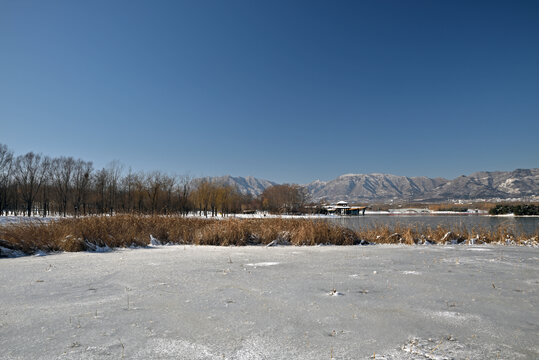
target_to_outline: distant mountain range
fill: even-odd
[[[345,200],[350,202],[373,201],[382,201],[394,199],[410,199],[420,197],[432,191],[447,182],[447,180],[440,178],[433,179],[425,177],[409,177],[375,173],[373,174],[350,174],[342,175],[333,180],[327,181],[315,181],[306,185],[305,186],[312,200],[317,201],[332,201]]]
[[[235,177],[228,175],[217,177],[206,177],[198,178],[194,180],[195,183],[204,180],[226,185],[235,186],[242,194],[256,196],[260,195],[267,188],[274,185],[277,185],[277,183],[268,180],[260,179],[250,176],[244,177]]]
[[[482,199],[489,199],[530,198],[539,196],[539,169],[519,169],[508,172],[499,171],[491,172],[477,172],[467,176],[461,176],[451,180],[442,178],[410,177],[387,174],[346,174],[329,181],[316,181],[303,185],[312,201],[322,201],[333,202],[343,200],[351,202],[366,202],[409,201],[443,201],[459,199],[465,200]],[[259,196],[267,187],[278,184],[272,181],[248,177],[240,177],[225,176],[221,177],[205,178],[238,187],[241,193]]]
[[[328,200],[326,201],[346,200],[351,202],[372,201],[406,200],[413,201],[444,201],[454,199],[460,199],[467,200],[471,199],[516,198],[539,196],[539,169],[518,169],[510,172],[477,172],[467,176],[461,176],[449,181],[443,178],[411,177],[382,174],[355,174],[343,175],[333,180],[325,182],[315,181],[306,185],[309,194],[314,201]]]

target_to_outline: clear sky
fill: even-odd
[[[0,140],[18,154],[33,151],[53,156],[67,155],[90,160],[99,168],[116,159],[135,170],[156,170],[194,176],[249,175],[281,182],[305,183],[317,179],[328,180],[342,174],[381,172],[407,176],[454,177],[476,171],[539,167],[539,1],[235,1],[71,1],[48,1],[0,0]]]

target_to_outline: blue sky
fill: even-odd
[[[328,180],[345,173],[390,173],[409,176],[454,177],[476,171],[539,167],[539,1],[185,1],[4,1],[0,1],[0,141],[19,154],[33,151],[55,156],[68,155],[93,161],[98,168],[115,159],[135,170],[157,170],[194,176],[251,175],[281,182],[305,183],[317,179]]]

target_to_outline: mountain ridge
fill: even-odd
[[[438,177],[434,178],[423,176],[410,177],[390,174],[375,173],[365,174],[358,174],[348,173],[327,181],[315,180],[309,183],[300,185],[304,188],[311,201],[318,202],[333,202],[343,200],[351,202],[426,201],[440,201],[457,200],[526,198],[539,196],[539,167],[530,169],[516,169],[512,171],[480,171],[450,179]],[[246,177],[226,175],[218,177],[207,177],[202,179],[214,181],[237,187],[241,193],[258,197],[267,187],[279,184],[272,181],[251,176]]]
[[[223,175],[225,176],[210,177],[208,176],[194,179],[194,183],[204,180],[217,183],[236,187],[240,193],[245,195],[258,196],[267,188],[274,185],[277,185],[277,183],[269,180],[257,178],[252,176],[247,176],[245,177],[239,176]]]

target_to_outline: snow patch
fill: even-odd
[[[158,339],[150,339],[146,345],[144,350],[139,351],[133,358],[138,359],[154,359],[152,358],[167,359],[214,360],[257,360],[270,359],[274,357],[280,344],[273,343],[270,339],[255,337],[245,339],[239,344],[239,348],[231,353],[220,351],[211,347],[181,339],[168,339],[164,338]],[[300,356],[296,359],[305,359],[305,356]],[[309,359],[316,358],[313,356],[308,356]]]
[[[152,236],[154,235],[150,235],[150,245],[154,246],[158,246],[163,245],[161,241],[160,241],[156,238]]]
[[[209,347],[184,340],[166,339],[163,338],[159,339],[153,339],[149,340],[144,350],[135,356],[135,358],[147,358],[145,359],[154,358],[180,358],[197,360],[216,359],[222,359],[222,356],[213,352]]]
[[[415,271],[402,271],[402,274],[407,275],[421,275],[421,272]]]
[[[93,243],[86,241],[85,242],[86,247],[89,252],[94,252],[101,253],[110,252],[114,250],[107,245],[103,246],[100,246]]]
[[[439,312],[435,312],[431,313],[432,316],[454,324],[461,324],[467,321],[472,320],[479,320],[479,316],[462,314],[457,312],[445,311],[437,311]]]
[[[493,250],[487,248],[471,247],[472,248],[468,248],[468,250],[473,251],[478,251],[489,252]]]
[[[93,251],[100,253],[110,252],[114,250],[107,245],[106,245],[102,247],[100,246],[96,246],[96,249]]]
[[[261,267],[274,266],[279,264],[279,262],[260,262],[258,263],[253,263],[245,264],[245,266],[256,267]]]
[[[335,289],[334,289],[327,295],[332,296],[343,296],[344,294],[339,292]]]

